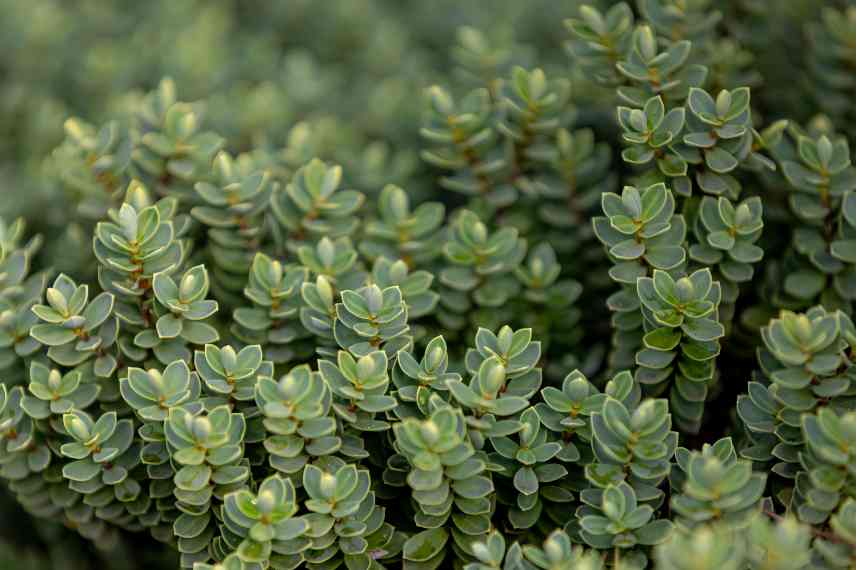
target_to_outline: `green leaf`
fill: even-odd
[[[183,324],[182,319],[177,317],[170,313],[168,313],[159,318],[156,323],[156,328],[159,338],[164,339],[171,339],[176,337],[182,332]]]
[[[432,559],[443,551],[449,536],[445,528],[436,528],[421,532],[412,536],[404,543],[403,550],[403,555],[406,560],[416,562],[424,562]]]
[[[104,292],[95,297],[87,306],[82,315],[86,320],[85,331],[92,331],[103,323],[111,315],[114,305],[114,297],[111,293]]]
[[[493,484],[490,479],[481,476],[477,476],[453,482],[452,487],[456,494],[468,499],[476,499],[484,497],[490,494],[494,489]]]
[[[180,337],[192,344],[203,345],[215,342],[219,340],[219,334],[215,328],[207,323],[191,321],[184,321],[181,328]]]
[[[690,109],[698,118],[705,122],[717,121],[717,115],[716,104],[713,98],[705,91],[695,87],[689,89],[689,94],[687,101]]]
[[[33,326],[29,334],[36,340],[45,345],[50,346],[61,346],[74,340],[78,337],[72,329],[66,328],[59,325],[45,324]]]
[[[82,459],[67,464],[63,467],[62,472],[64,477],[72,481],[81,481],[79,482],[89,481],[101,472],[101,467],[89,459]]]
[[[161,272],[154,275],[152,282],[152,287],[157,300],[164,305],[168,305],[179,300],[179,292],[178,287],[173,279],[165,273]]]
[[[682,157],[675,153],[671,152],[667,152],[666,154],[657,160],[658,167],[665,176],[672,177],[676,177],[685,176],[687,173],[688,166],[686,161]]]
[[[532,467],[522,467],[515,473],[513,481],[516,489],[525,495],[530,495],[537,493],[539,486],[537,477]]]
[[[704,151],[706,165],[714,172],[720,174],[725,174],[735,169],[738,165],[737,159],[730,153],[718,147]]]
[[[785,291],[797,298],[804,299],[811,299],[819,295],[825,285],[826,281],[825,277],[820,272],[805,271],[801,271],[790,274],[786,277],[784,283]]]
[[[630,260],[640,258],[645,252],[645,244],[635,240],[636,239],[628,239],[613,246],[610,250],[610,254],[621,260]]]
[[[671,351],[679,344],[682,337],[680,330],[666,327],[661,327],[650,332],[645,335],[643,341],[646,347],[659,351]]]
[[[713,247],[722,250],[730,250],[735,244],[735,239],[728,231],[717,231],[708,234],[707,239],[708,243]]]
[[[201,490],[208,485],[212,474],[211,468],[206,465],[196,465],[194,466],[187,466],[180,469],[175,476],[174,481],[178,488],[187,491],[197,491]]]

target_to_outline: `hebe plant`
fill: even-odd
[[[310,3],[205,9],[156,0],[119,15],[109,8],[89,26],[138,18],[140,30],[87,59],[94,84],[158,85],[150,92],[83,103],[88,90],[56,69],[87,119],[67,119],[63,139],[37,174],[48,199],[27,192],[32,166],[18,166],[8,209],[28,216],[0,218],[0,479],[18,511],[0,518],[38,521],[39,542],[65,563],[79,537],[91,543],[80,568],[180,567],[201,570],[428,570],[835,569],[856,567],[856,170],[850,160],[856,8],[832,1],[821,11],[800,0],[773,7],[754,1],[658,0],[538,6],[498,0],[469,14],[483,23],[450,33],[441,13],[470,13],[443,0],[430,8],[330,1],[330,10],[354,25],[313,17]],[[28,149],[15,160],[39,162],[58,139],[41,140],[30,101],[0,85],[1,131]],[[152,34],[174,39],[176,80],[151,77],[151,46],[137,43]],[[223,49],[204,56],[224,69],[199,71],[195,45],[222,30],[240,58]],[[782,47],[805,30],[804,69],[781,79]],[[37,69],[35,63],[0,39],[0,68]],[[73,41],[86,36],[82,20],[51,4]],[[36,25],[5,28],[0,38],[28,29],[39,47],[54,45]],[[521,42],[502,31],[502,20],[519,22]],[[54,100],[32,86],[39,114]],[[189,33],[173,30],[176,21],[203,21]],[[29,8],[5,6],[13,23]],[[389,76],[382,62],[407,56]],[[452,65],[435,48],[449,40]],[[280,49],[293,43],[312,47],[306,53]]]

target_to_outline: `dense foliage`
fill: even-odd
[[[856,567],[856,175],[847,141],[856,135],[856,4],[794,0],[774,9],[763,1],[513,2],[287,2],[0,2],[0,67],[10,78],[0,86],[3,216],[0,222],[0,466],[4,540],[18,546],[0,549],[2,567],[417,570],[724,569],[783,570]]]

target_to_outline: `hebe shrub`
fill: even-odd
[[[4,191],[7,215],[0,222],[0,473],[12,502],[3,511],[25,537],[3,567],[193,568],[197,570],[332,569],[479,570],[852,568],[856,563],[856,175],[850,156],[856,7],[846,3],[648,0],[544,7],[469,5],[460,8],[486,28],[449,27],[453,7],[377,2],[331,2],[320,20],[307,1],[288,6],[141,2],[137,33],[91,55],[92,85],[62,66],[52,71],[67,94],[44,91],[21,73],[30,60],[9,58],[14,86],[35,99],[1,99],[10,133],[21,133],[21,150],[6,149],[16,185]],[[68,37],[127,27],[116,8],[94,4],[68,20]],[[47,13],[15,5],[9,27],[60,54]],[[176,77],[124,97],[93,93],[109,83],[152,84],[157,50],[174,50]],[[67,101],[87,117],[66,119],[62,141],[32,123],[51,101]],[[280,82],[276,22],[284,22],[309,53],[288,49]],[[803,62],[782,71],[796,38],[805,37]],[[520,44],[498,29],[513,20],[533,39]],[[139,50],[155,30],[178,43]],[[204,57],[192,55],[193,36],[213,50]],[[209,99],[183,100],[183,82],[192,91]],[[409,48],[412,57],[383,69]],[[200,17],[189,31],[173,27]]]

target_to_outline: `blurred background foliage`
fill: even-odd
[[[569,35],[562,22],[578,12],[579,0],[287,0],[0,0],[0,217],[26,216],[32,232],[42,232],[49,244],[65,231],[66,204],[50,153],[62,140],[64,119],[76,115],[96,125],[128,111],[166,75],[175,79],[183,100],[206,99],[205,125],[225,137],[233,153],[259,147],[295,149],[294,164],[301,164],[314,155],[343,164],[350,185],[376,195],[386,182],[401,185],[417,198],[434,180],[417,156],[424,87],[437,83],[450,86],[459,94],[518,65],[542,67],[548,75],[571,78],[576,127],[593,126],[600,140],[618,141],[613,101],[574,67],[565,47]],[[845,21],[835,35],[824,32],[836,23],[823,20],[824,7],[846,8],[848,2],[809,0],[719,0],[708,2],[723,13],[722,26],[748,50],[727,54],[751,70],[750,84],[763,86],[753,104],[764,124],[784,116],[805,124],[819,108],[852,134],[854,80],[841,80],[834,86],[841,97],[816,96],[819,76],[830,77],[829,67],[856,60],[856,32],[848,40]],[[5,496],[0,503],[0,568],[174,568],[176,562],[129,540],[126,555],[103,558],[75,534],[49,524],[32,522]],[[605,8],[614,2],[589,2]]]
[[[576,13],[579,0],[404,1],[394,0],[263,1],[259,0],[150,0],[145,2],[92,0],[0,0],[0,172],[0,191],[39,197],[22,201],[4,200],[1,212],[7,216],[46,211],[56,192],[44,175],[50,152],[63,139],[63,120],[77,115],[96,125],[129,109],[165,75],[175,78],[183,100],[207,99],[206,124],[227,139],[236,152],[261,144],[284,145],[298,122],[309,126],[320,156],[333,155],[347,166],[362,165],[353,176],[364,176],[368,191],[382,181],[372,179],[371,167],[383,166],[384,181],[394,183],[416,182],[418,129],[423,87],[436,83],[455,86],[462,92],[479,81],[461,69],[483,68],[487,76],[516,65],[539,64],[548,75],[573,73],[564,44],[569,38],[562,21]],[[760,107],[772,117],[787,116],[802,122],[809,118],[810,81],[799,81],[812,71],[805,44],[824,3],[811,0],[786,0],[770,11],[767,0],[726,0],[717,3],[730,33],[754,54],[754,66],[763,80],[788,87],[781,90],[763,89],[766,99]],[[600,97],[581,74],[572,78],[579,124],[611,129],[611,99]],[[482,39],[465,33],[463,25],[483,31]],[[488,46],[475,45],[486,38]]]

